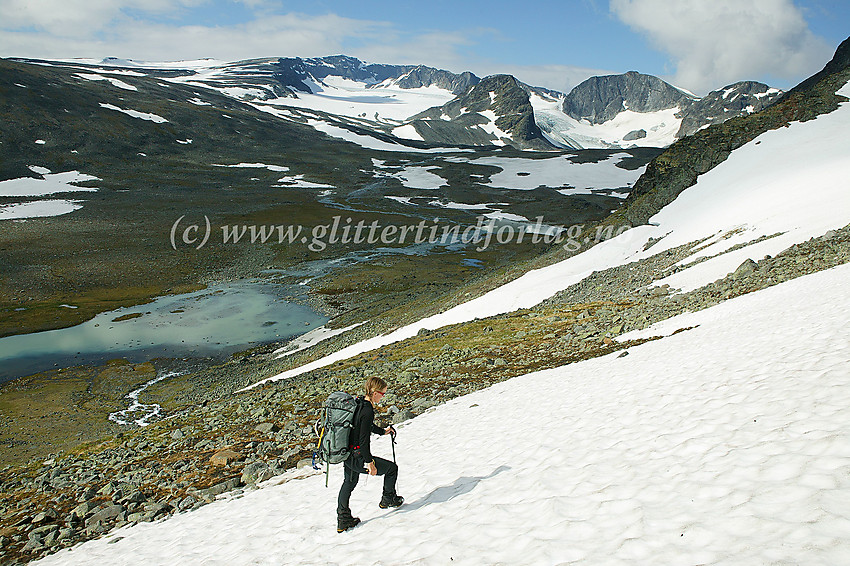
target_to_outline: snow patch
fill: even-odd
[[[121,112],[135,118],[151,121],[157,123],[165,123],[169,120],[155,114],[141,112],[134,110],[127,110],[111,104],[105,103],[100,103],[100,106],[104,108]]]
[[[105,77],[98,74],[76,73],[77,76],[86,80],[95,81],[107,81],[114,86],[126,90],[135,91],[139,90],[136,87],[118,79],[110,77]]]
[[[631,171],[615,165],[631,155],[625,153],[617,153],[600,162],[575,163],[567,156],[536,159],[522,158],[484,157],[467,161],[472,164],[496,166],[503,170],[493,175],[487,185],[493,187],[523,190],[531,190],[541,186],[554,187],[562,187],[568,184],[572,189],[558,189],[565,194],[588,193],[590,189],[611,189],[632,186],[644,171],[645,166]],[[465,158],[455,157],[449,159],[454,162],[462,162]]]
[[[420,166],[407,166],[401,171],[390,175],[400,180],[405,187],[417,189],[435,189],[446,185],[446,181],[440,176],[430,172],[431,171],[440,168],[433,166],[426,167]]]
[[[323,188],[330,189],[337,188],[332,185],[311,182],[304,180],[304,174],[298,174],[300,175],[289,176],[278,179],[277,184],[271,186],[282,188]]]
[[[340,335],[361,325],[369,321],[364,321],[343,328],[331,329],[323,325],[316,328],[292,340],[285,346],[273,352],[278,358],[286,357],[300,351],[308,348],[320,342],[335,336]]]
[[[496,113],[491,110],[486,110],[477,113],[489,120],[488,124],[478,124],[479,128],[492,135],[496,138],[492,143],[499,146],[504,146],[506,143],[503,138],[511,139],[511,135],[508,133],[502,130],[495,124],[497,117]]]
[[[16,203],[4,205],[0,205],[0,220],[15,220],[31,218],[59,216],[69,213],[82,208],[80,201],[70,200],[45,200],[23,203]]]
[[[276,165],[272,165],[261,163],[239,163],[237,164],[227,165],[217,164],[213,164],[213,166],[220,167],[248,168],[264,168],[274,172],[285,172],[289,171],[289,167]]]
[[[99,178],[76,171],[71,171],[52,174],[45,168],[31,166],[30,169],[42,175],[44,179],[36,179],[27,177],[0,181],[0,197],[33,197],[68,192],[95,192],[97,188],[79,187],[72,183],[100,180]]]
[[[392,134],[397,137],[413,140],[424,141],[424,138],[416,131],[415,127],[411,124],[407,124],[393,129]]]

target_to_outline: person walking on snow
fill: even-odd
[[[389,434],[394,436],[396,432],[392,426],[382,429],[374,424],[374,406],[380,403],[387,391],[387,383],[379,377],[373,376],[368,378],[365,384],[365,395],[357,399],[357,407],[354,414],[350,436],[351,455],[344,463],[344,480],[339,492],[337,513],[338,519],[338,533],[344,532],[360,523],[360,518],[353,517],[349,505],[350,497],[359,480],[359,474],[384,475],[383,492],[379,507],[383,509],[400,506],[404,499],[396,494],[396,486],[398,467],[395,463],[378,457],[373,457],[370,450],[370,433],[382,435]]]

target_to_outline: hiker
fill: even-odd
[[[354,414],[350,436],[351,454],[344,463],[344,480],[338,496],[338,532],[343,532],[357,525],[361,519],[352,516],[349,506],[350,497],[359,480],[359,474],[384,475],[383,493],[378,506],[383,509],[400,506],[404,499],[397,495],[395,487],[399,469],[395,463],[372,455],[370,449],[370,433],[396,435],[395,429],[390,425],[386,429],[382,429],[374,424],[374,406],[380,403],[387,391],[387,383],[379,377],[373,376],[368,378],[365,384],[365,395],[357,399],[357,407]]]

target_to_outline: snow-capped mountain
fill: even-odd
[[[201,69],[187,69],[180,79],[218,89],[244,88],[245,92],[237,94],[244,100],[266,100],[283,97],[296,97],[302,93],[312,94],[324,90],[326,78],[332,83],[342,80],[358,83],[367,89],[376,89],[396,87],[406,89],[434,87],[456,94],[462,93],[480,80],[474,74],[467,72],[458,75],[450,72],[420,65],[390,65],[366,63],[352,57],[338,55],[320,58],[267,58],[226,63]]]
[[[526,149],[664,147],[704,127],[761,110],[781,95],[781,91],[753,81],[738,82],[700,97],[672,85],[656,77],[632,71],[618,75],[591,77],[566,94],[528,85],[509,75],[493,75],[482,80],[470,71],[458,74],[425,66],[366,63],[352,57],[341,55],[318,58],[270,58],[226,63],[210,61],[189,63],[181,70],[179,64],[148,64],[119,60],[105,60],[99,64],[158,69],[166,80],[214,89],[282,117],[305,121],[327,132],[328,126],[361,129],[373,134],[440,145],[511,146]]]
[[[712,92],[701,98],[671,85],[656,77],[631,71],[621,75],[592,77],[577,86],[564,98],[535,92],[531,98],[537,121],[547,138],[555,145],[576,148],[591,148],[644,146],[665,147],[677,140],[711,124],[721,123],[733,117],[751,114],[765,108],[782,94],[780,90],[752,81],[740,82]]]

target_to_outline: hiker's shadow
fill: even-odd
[[[471,492],[481,481],[489,479],[503,472],[512,469],[508,466],[502,465],[486,476],[478,477],[462,477],[457,479],[452,485],[439,487],[416,501],[409,504],[405,504],[397,513],[402,513],[412,512],[426,506],[437,503],[444,503],[457,497]]]

